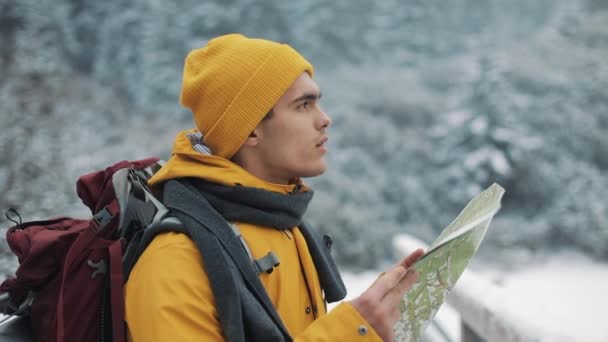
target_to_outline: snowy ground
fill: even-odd
[[[561,341],[608,342],[608,325],[606,321],[608,314],[608,263],[602,263],[591,260],[582,255],[569,253],[553,256],[537,263],[515,271],[505,272],[482,268],[474,271],[476,274],[492,280],[505,296],[500,302],[504,306],[498,310],[510,313],[509,317],[516,319],[515,326],[528,327],[532,326],[539,327],[535,334],[543,341]],[[344,272],[343,276],[349,291],[347,299],[353,298],[365,290],[377,277],[378,271],[354,272]],[[443,326],[454,341],[458,341],[460,330],[458,314],[445,304],[437,314],[437,320]],[[430,326],[429,337],[437,341],[444,341]]]

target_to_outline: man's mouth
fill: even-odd
[[[328,140],[328,137],[326,136],[322,138],[320,142],[315,146],[319,147],[324,146]]]

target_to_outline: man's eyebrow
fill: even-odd
[[[320,92],[318,93],[306,93],[298,97],[290,102],[290,105],[304,100],[318,100],[322,97],[322,93]]]

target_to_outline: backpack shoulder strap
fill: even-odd
[[[291,340],[289,333],[275,309],[251,262],[246,249],[235,233],[228,222],[211,206],[207,200],[185,181],[171,180],[165,184],[163,203],[183,222],[190,236],[197,246],[203,258],[211,283],[217,306],[218,314],[225,332],[227,333],[232,329],[231,325],[235,324],[241,327],[241,334],[243,326],[238,288],[231,288],[235,283],[231,273],[226,271],[227,266],[223,250],[237,267],[239,273],[250,291],[280,331],[284,339]]]
[[[188,231],[181,221],[171,214],[167,208],[160,202],[154,199],[157,212],[166,212],[157,217],[148,227],[141,231],[133,237],[127,247],[123,260],[123,269],[126,282],[134,266],[147,247],[157,235],[167,232],[175,232],[189,235]],[[249,257],[253,268],[256,274],[264,273],[271,274],[275,267],[279,266],[280,261],[277,255],[271,251],[267,254],[259,259],[255,259],[241,233],[236,225],[231,223],[231,228]]]
[[[172,216],[169,216],[155,222],[145,229],[138,232],[127,246],[126,250],[123,257],[123,263],[124,281],[126,283],[134,266],[147,247],[157,235],[167,232],[175,232],[188,234],[188,232],[180,221],[176,218]]]

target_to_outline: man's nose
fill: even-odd
[[[320,110],[320,118],[319,123],[320,121],[320,127],[318,128],[323,129],[328,128],[331,124],[332,123],[332,119],[322,110]]]

